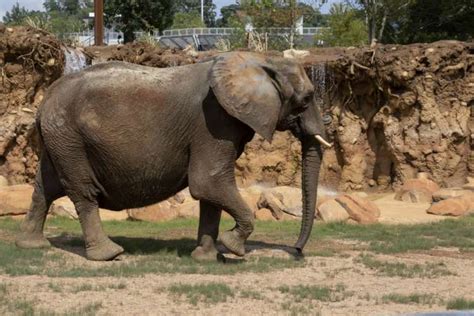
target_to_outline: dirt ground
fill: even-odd
[[[473,235],[457,229],[462,226],[468,231],[474,231],[474,217],[455,221],[441,222],[441,217],[427,215],[423,212],[395,202],[382,213],[381,222],[389,223],[371,227],[349,225],[335,226],[321,224],[315,228],[321,235],[313,236],[308,249],[308,255],[302,260],[295,260],[292,252],[279,244],[290,244],[300,224],[294,222],[272,223],[259,222],[254,239],[260,241],[249,243],[244,261],[240,261],[228,254],[226,263],[204,264],[204,270],[198,270],[202,264],[190,261],[186,254],[172,252],[173,247],[193,249],[196,222],[177,223],[178,230],[173,223],[154,224],[131,222],[106,222],[106,230],[124,243],[127,235],[132,237],[126,253],[116,262],[90,262],[83,257],[82,244],[78,238],[79,227],[76,222],[55,220],[47,226],[47,235],[56,247],[40,253],[49,260],[43,270],[35,270],[42,262],[26,258],[28,254],[20,251],[20,265],[31,265],[24,270],[3,270],[0,257],[0,291],[5,288],[4,305],[0,304],[0,312],[12,316],[29,310],[32,314],[79,315],[162,315],[167,314],[214,315],[265,315],[269,314],[294,315],[395,315],[419,312],[444,311],[454,299],[464,299],[474,303],[474,251]],[[423,245],[410,251],[393,250],[397,247],[412,247],[412,245],[394,246],[391,242],[396,243],[413,229],[416,236],[421,236],[420,225],[429,225],[423,228],[437,232],[425,238],[444,240],[445,236],[436,234],[447,229],[446,234],[458,234],[465,242],[458,245],[441,243],[425,250]],[[2,249],[2,242],[11,245],[17,221],[0,222],[0,251],[19,251],[12,248]],[[392,235],[386,250],[377,251],[371,246],[378,233]],[[333,229],[337,234],[353,230],[354,239],[341,236],[324,238],[326,229]],[[172,231],[172,240],[165,240],[161,246],[154,246],[163,235],[170,237],[166,230]],[[392,200],[389,194],[375,200],[380,206]],[[127,232],[119,225],[134,225],[133,231]],[[362,237],[357,232],[361,228],[369,237]],[[136,238],[137,231],[139,237],[145,236],[151,240]],[[412,244],[417,245],[420,241],[415,237]],[[455,236],[452,242],[460,241]],[[141,271],[144,265],[149,267]]]
[[[405,257],[393,256],[382,256],[386,260],[413,264],[429,261],[437,261],[442,262],[458,274],[426,279],[421,278],[382,277],[360,264],[354,264],[354,260],[359,254],[355,252],[347,252],[344,257],[327,258],[321,257],[308,258],[305,268],[285,270],[267,273],[243,273],[231,276],[221,276],[193,274],[187,275],[148,275],[141,277],[116,278],[112,277],[88,278],[51,278],[42,276],[0,277],[0,282],[11,284],[18,297],[35,297],[37,301],[36,307],[55,311],[59,313],[68,311],[72,307],[99,302],[103,305],[96,314],[103,315],[134,315],[185,314],[207,315],[228,314],[244,315],[289,314],[301,308],[311,314],[334,315],[392,315],[415,312],[444,310],[445,306],[436,304],[429,305],[387,303],[382,300],[383,295],[395,294],[408,295],[419,293],[447,298],[460,296],[474,298],[472,279],[474,268],[471,258],[460,258],[440,257],[428,254]],[[199,303],[195,305],[160,290],[177,283],[188,284],[213,283],[225,283],[236,292],[240,289],[259,293],[258,299],[242,297],[241,293],[216,304]],[[284,286],[314,285],[334,288],[342,283],[347,296],[343,301],[327,302],[311,301],[293,304],[291,296],[280,292],[278,288]],[[91,290],[75,293],[71,289],[91,282],[96,287],[105,287],[102,291]],[[123,289],[106,288],[111,284],[125,284]],[[57,293],[50,288],[51,282],[64,290]],[[86,265],[85,259],[74,258],[73,261],[83,260]],[[289,311],[285,303],[290,305]]]

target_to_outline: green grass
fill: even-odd
[[[306,266],[304,260],[299,261],[277,258],[252,258],[242,261],[233,261],[227,264],[217,263],[196,263],[189,256],[194,247],[198,224],[198,219],[178,219],[172,221],[157,223],[124,221],[120,222],[104,222],[104,229],[114,240],[125,248],[128,257],[124,261],[108,263],[101,265],[71,265],[63,254],[54,251],[36,250],[23,250],[15,247],[11,238],[0,240],[0,253],[9,255],[0,257],[0,272],[11,276],[26,275],[46,275],[54,277],[138,276],[150,273],[174,273],[233,274],[243,272],[266,272],[288,268],[297,268]],[[312,237],[305,250],[306,256],[327,256],[342,255],[337,247],[331,248],[336,240],[352,240],[362,242],[354,246],[342,246],[379,253],[399,253],[428,250],[438,247],[454,247],[466,252],[474,252],[474,216],[458,219],[418,225],[351,225],[340,223],[323,224],[318,222],[313,230]],[[296,240],[301,224],[296,221],[270,222],[257,221],[254,233],[248,243],[262,247],[270,247],[274,245],[292,245]],[[56,236],[51,239],[55,247],[82,250],[83,244],[79,222],[63,218],[48,219],[46,226],[47,236]],[[0,221],[0,231],[13,236],[19,229],[20,222],[3,217]],[[221,231],[232,227],[234,223],[230,220],[222,220]]]
[[[98,302],[85,305],[85,306],[73,309],[64,313],[57,313],[53,311],[36,307],[37,303],[33,300],[28,300],[21,298],[17,298],[9,295],[9,290],[8,285],[4,283],[0,283],[0,315],[6,314],[26,316],[94,316],[102,306],[102,303]],[[51,282],[47,285],[56,292],[58,287]]]
[[[392,293],[393,294],[384,295],[381,300],[385,303],[409,304],[432,305],[436,304],[437,300],[434,295],[430,294],[424,294],[414,293],[407,295]]]
[[[124,289],[126,288],[126,284],[122,282],[122,283],[117,284],[99,285],[92,285],[88,283],[81,284],[76,286],[72,288],[71,292],[74,293],[84,292],[91,291],[104,291],[107,289],[113,289],[117,290]]]
[[[210,304],[214,304],[222,302],[226,302],[228,298],[234,297],[234,292],[230,287],[223,283],[203,283],[194,285],[186,284],[175,284],[169,287],[168,288],[169,293],[177,297],[185,296],[188,302],[196,306],[199,302]]]
[[[264,298],[264,297],[260,292],[252,290],[240,290],[239,292],[239,296],[242,298],[248,299],[259,300],[263,300]]]
[[[322,286],[308,285],[299,285],[291,287],[287,286],[282,286],[278,288],[279,292],[286,294],[286,293],[290,294],[294,296],[296,302],[300,302],[304,300],[315,300],[325,302],[336,302],[344,300],[347,297],[352,296],[352,292],[346,292],[344,285],[339,284],[334,288],[326,287]]]
[[[419,277],[422,278],[435,278],[440,276],[455,275],[448,270],[444,263],[431,263],[407,265],[407,264],[400,262],[390,262],[379,260],[372,255],[362,254],[355,261],[362,264],[369,269],[374,270],[380,275],[392,277],[413,278]]]
[[[59,284],[51,282],[48,284],[48,288],[52,290],[53,292],[60,293],[64,290],[62,288]]]
[[[93,316],[97,314],[97,313],[103,306],[101,302],[94,302],[96,303],[92,303],[85,305],[85,306],[74,309],[69,312],[64,313],[64,315],[71,316]]]
[[[457,298],[449,301],[448,300],[447,307],[445,307],[449,310],[474,310],[474,300],[470,300],[463,298]]]

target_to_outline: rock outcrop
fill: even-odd
[[[40,30],[27,27],[16,27],[14,28],[1,28],[0,33],[0,138],[0,175],[5,176],[11,184],[30,182],[34,179],[38,158],[38,142],[36,136],[34,121],[36,110],[42,99],[46,88],[63,74],[64,56],[61,50],[61,44],[53,35]]]

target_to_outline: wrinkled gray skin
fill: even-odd
[[[97,207],[115,210],[140,207],[164,200],[188,186],[192,196],[200,201],[200,218],[197,247],[191,255],[197,259],[216,259],[217,252],[215,247],[222,208],[236,220],[235,228],[220,234],[220,241],[234,254],[242,256],[245,252],[244,243],[254,229],[254,215],[237,190],[234,172],[235,161],[256,132],[270,141],[275,130],[290,130],[301,140],[303,152],[303,213],[301,233],[295,248],[302,250],[309,237],[313,223],[319,170],[322,151],[313,135],[324,134],[319,112],[313,101],[314,88],[301,66],[293,61],[280,58],[267,58],[257,54],[239,52],[223,54],[208,62],[173,68],[159,69],[118,62],[97,65],[79,73],[63,77],[51,86],[37,116],[37,124],[44,148],[36,180],[31,209],[21,227],[21,232],[16,241],[17,246],[24,248],[39,248],[51,245],[42,233],[48,208],[55,199],[67,195],[75,205],[84,235],[87,258],[93,260],[110,260],[123,252],[123,248],[111,241],[103,231]]]

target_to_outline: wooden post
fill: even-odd
[[[103,46],[104,29],[104,25],[103,12],[104,8],[103,4],[103,0],[94,0],[94,33],[95,45],[98,46]]]

